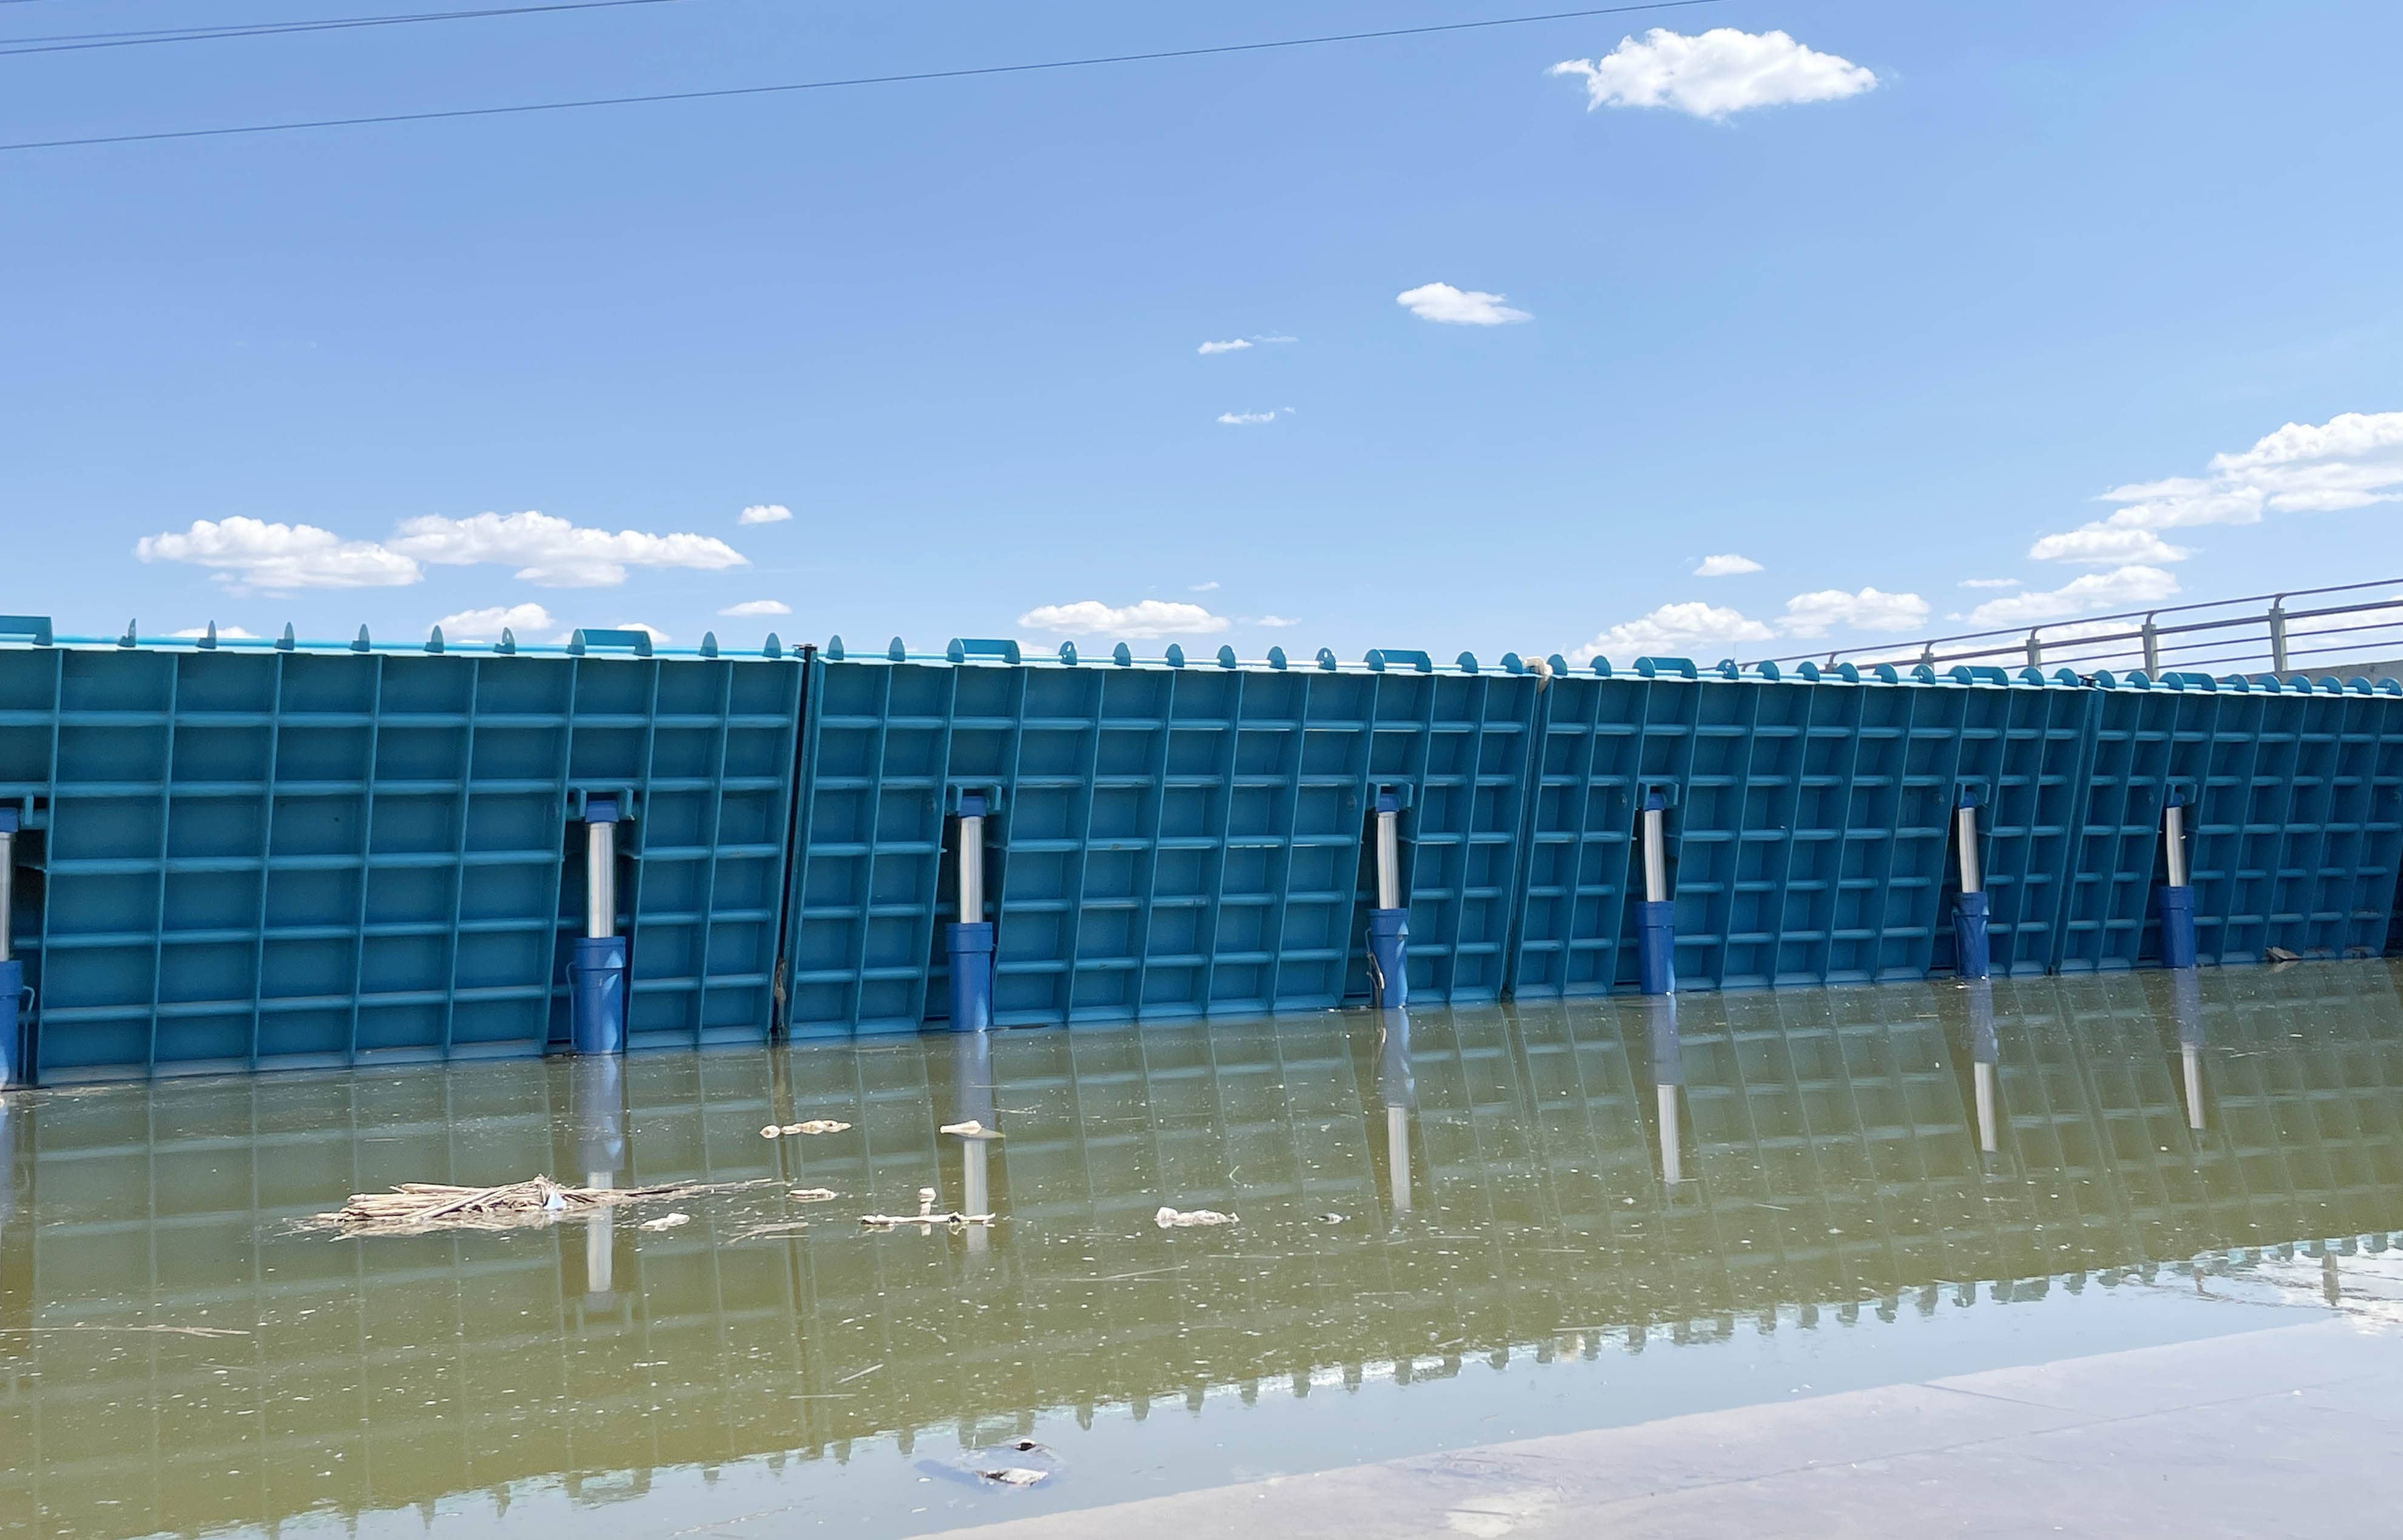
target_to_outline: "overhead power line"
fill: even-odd
[[[1433,35],[1710,5],[1717,0],[1650,0],[1645,3],[1410,27],[1021,63],[920,71],[752,86],[635,94],[535,103],[0,143],[0,153],[241,136],[569,111],[607,107],[743,98],[907,83],[1037,73],[1335,45],[1382,39]]]
[[[313,33],[679,3],[685,0],[558,0],[554,3],[506,7],[272,22],[0,38],[0,57]]]

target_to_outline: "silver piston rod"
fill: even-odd
[[[983,815],[964,813],[958,818],[958,921],[965,924],[982,922],[984,906],[983,881],[984,838],[982,832]],[[970,1212],[980,1212],[971,1207]]]
[[[0,963],[12,961],[13,877],[13,834],[0,829]]]
[[[1956,835],[1961,893],[1975,894],[1983,892],[1982,873],[1979,851],[1979,834],[1976,806],[1965,802],[1956,809]]]
[[[2183,828],[2184,810],[2183,804],[2172,803],[2164,811],[2163,834],[2167,885],[2174,887],[2189,886],[2188,864]]]
[[[588,824],[588,877],[587,937],[598,939],[614,936],[617,903],[615,886],[615,823],[595,821]]]
[[[1670,895],[1666,866],[1666,849],[1664,832],[1664,811],[1657,806],[1648,806],[1643,811],[1641,841],[1646,901],[1657,903],[1667,900]]]
[[[1376,864],[1378,889],[1378,908],[1390,910],[1402,908],[1397,812],[1380,810],[1377,813],[1377,846]]]

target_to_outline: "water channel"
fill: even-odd
[[[0,1115],[0,1533],[118,1540],[151,1535],[908,1535],[1410,1455],[2259,1329],[2320,1315],[2389,1312],[2403,1237],[2403,1002],[2396,965],[2372,962],[1687,997],[1671,1013],[1644,999],[800,1044],[766,1050],[456,1064],[9,1093]],[[743,1186],[508,1232],[334,1238],[304,1223],[351,1195],[409,1181],[488,1185],[539,1173],[621,1187],[688,1180]],[[993,1225],[864,1230],[860,1214],[915,1214],[921,1187]],[[1161,1207],[1232,1214],[1227,1227],[1163,1228]],[[763,1139],[761,1129],[821,1119],[841,1131]],[[938,1132],[974,1118],[996,1140]],[[1037,1471],[1021,1488],[979,1472]]]

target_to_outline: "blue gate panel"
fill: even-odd
[[[2153,890],[2163,879],[2161,814],[2174,789],[2186,802],[2199,958],[2208,963],[2260,962],[2273,947],[2305,956],[2376,953],[2385,946],[2403,853],[2403,701],[2362,684],[2271,684],[2174,673],[2158,682],[2102,679],[2092,694],[2097,719],[2062,969],[2126,968],[2159,957]]]
[[[0,800],[27,811],[16,927],[36,993],[35,1067],[46,1080],[540,1052],[563,1032],[563,945],[582,927],[582,839],[571,790],[631,792],[636,811],[620,925],[632,939],[634,1041],[760,1040],[770,1029],[801,668],[795,660],[164,646],[0,649]]]
[[[1515,896],[1523,766],[1535,692],[1529,675],[1432,670],[950,662],[846,659],[831,650],[813,666],[789,943],[795,1032],[910,1030],[945,1014],[949,981],[940,927],[958,919],[950,814],[964,790],[998,794],[988,829],[987,888],[995,934],[994,1020],[1004,1024],[1174,1018],[1332,1006],[1365,991],[1365,821],[1375,786],[1409,787],[1404,859],[1411,903],[1413,987],[1438,998],[1493,999],[1500,994]]]

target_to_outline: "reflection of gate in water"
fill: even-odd
[[[948,1039],[622,1062],[624,1095],[537,1062],[317,1082],[241,1080],[43,1101],[7,1114],[18,1206],[0,1228],[0,1326],[229,1324],[248,1339],[47,1331],[1,1338],[0,1422],[21,1455],[0,1478],[0,1504],[111,1537],[401,1505],[565,1471],[594,1474],[831,1451],[870,1436],[1022,1426],[1036,1410],[1134,1405],[1383,1372],[1440,1377],[1478,1355],[1597,1351],[1604,1338],[1722,1336],[1738,1317],[1889,1314],[1981,1279],[2018,1293],[2226,1250],[2403,1228],[2403,1006],[2381,967],[2204,976],[2207,1128],[2188,1131],[2165,978],[1998,981],[2000,1151],[1979,1157],[1965,1088],[1965,992],[1928,986],[1687,999],[1681,1020],[1690,1180],[1663,1188],[1649,1131],[1650,1048],[1634,1004],[1414,1012],[1406,1075],[1347,1018],[1177,1029],[992,1034],[983,1063]],[[611,1119],[631,1109],[618,1183],[763,1176],[895,1202],[926,1183],[959,1200],[960,1156],[932,1131],[980,1095],[1007,1131],[989,1172],[1005,1222],[989,1248],[854,1239],[844,1204],[797,1211],[819,1225],[805,1242],[734,1242],[707,1205],[683,1231],[616,1239],[606,1279],[595,1274],[582,1230],[335,1243],[282,1228],[341,1193],[404,1179],[468,1180],[607,1160]],[[1174,1246],[1148,1223],[1160,1201],[1243,1211],[1242,1247]],[[848,1134],[766,1143],[762,1124],[821,1116],[855,1124]],[[1397,1202],[1388,1106],[1406,1129]]]

